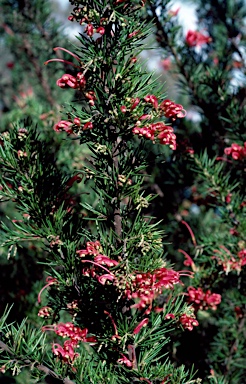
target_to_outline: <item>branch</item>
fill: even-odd
[[[47,375],[49,375],[57,379],[62,381],[65,384],[77,384],[74,382],[67,378],[62,378],[49,368],[44,365],[39,363],[35,361],[32,362],[32,361],[28,359],[18,358],[14,358],[18,361],[24,361],[22,362],[26,364],[24,365],[28,365],[37,369],[41,372],[43,372]],[[0,349],[5,351],[10,354],[10,355],[15,356],[14,352],[3,342],[0,339]]]

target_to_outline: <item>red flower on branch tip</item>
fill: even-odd
[[[189,30],[187,33],[185,40],[188,46],[192,47],[196,46],[200,46],[208,43],[212,41],[211,37],[205,35],[198,31],[195,31]]]
[[[53,129],[57,132],[64,131],[68,134],[73,134],[74,132],[72,128],[70,127],[74,124],[72,122],[64,120],[60,120],[59,122],[54,125]]]
[[[148,95],[144,97],[144,99],[147,103],[151,103],[156,110],[158,107],[158,100],[156,96],[154,95]]]
[[[192,315],[188,316],[187,314],[183,314],[180,318],[179,320],[183,327],[184,328],[190,331],[194,329],[193,328],[194,326],[198,326],[199,324],[194,315]]]
[[[177,104],[168,99],[165,99],[160,105],[160,110],[164,113],[165,117],[170,118],[171,118],[174,120],[176,120],[176,118],[183,118],[185,117],[187,113],[186,112],[181,104]]]
[[[228,156],[229,155],[231,155],[234,160],[244,160],[242,159],[246,158],[246,142],[244,142],[244,146],[240,146],[240,145],[236,143],[232,143],[231,146],[224,149],[224,153]]]

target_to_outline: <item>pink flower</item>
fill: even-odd
[[[64,74],[61,78],[57,80],[56,84],[60,87],[62,88],[66,88],[69,87],[74,89],[78,88],[78,86],[77,79],[73,76],[69,74]]]
[[[158,107],[158,100],[156,96],[154,95],[148,95],[144,97],[144,99],[147,103],[151,103],[156,110]]]
[[[199,324],[194,315],[191,315],[189,316],[185,314],[183,314],[180,318],[179,320],[182,325],[184,328],[189,330],[189,331],[193,330],[194,325],[195,326],[198,326]]]
[[[88,122],[84,124],[83,129],[83,130],[92,129],[93,127],[93,126],[92,122]]]
[[[144,273],[136,273],[132,275],[131,281],[131,285],[126,281],[126,287],[125,294],[128,299],[134,299],[138,302],[131,307],[141,310],[147,307],[144,314],[149,314],[152,308],[153,300],[157,297],[162,293],[164,289],[172,289],[175,284],[181,283],[180,278],[180,273],[173,270],[164,268],[161,268],[156,270],[151,273],[148,272]]]
[[[169,58],[167,58],[161,61],[162,68],[166,71],[169,71],[171,68],[171,64],[172,66],[171,59]]]
[[[149,321],[149,319],[148,318],[144,318],[137,326],[134,330],[133,333],[134,335],[139,333],[142,328],[142,327],[146,327]]]
[[[188,290],[188,302],[190,303],[194,303],[194,307],[196,310],[201,309],[205,310],[210,308],[211,309],[215,310],[217,309],[217,305],[220,304],[221,300],[221,296],[222,295],[213,293],[209,290],[205,292],[200,288],[189,287]]]
[[[115,278],[116,277],[112,274],[103,274],[105,275],[98,276],[97,279],[100,284],[104,285],[109,281],[113,282]]]
[[[61,345],[57,343],[53,343],[52,347],[52,351],[54,355],[60,357],[61,359],[62,360],[67,363],[73,364],[75,359],[80,356],[79,355],[79,354],[74,351],[75,346],[74,345],[70,340],[68,340],[64,342],[64,346],[62,347]]]
[[[166,320],[171,319],[175,319],[175,315],[171,313],[168,313],[165,317],[165,319],[168,319]]]
[[[135,126],[132,130],[133,133],[144,137],[153,141],[157,139],[158,140],[160,144],[169,145],[171,149],[175,150],[176,148],[176,136],[173,132],[173,128],[169,126],[166,126],[164,122],[157,122],[159,123],[155,123],[149,124],[143,127]],[[139,120],[145,118],[143,119],[148,119],[150,115],[143,115]]]
[[[89,91],[85,93],[85,97],[89,100],[89,104],[92,106],[94,106],[96,98],[95,92],[93,91]]]
[[[245,141],[244,146],[240,146],[240,145],[236,143],[232,143],[231,146],[224,149],[224,153],[227,155],[231,155],[234,160],[243,160],[246,156],[246,143]]]
[[[83,257],[87,255],[91,255],[96,256],[100,254],[101,250],[101,245],[99,241],[94,241],[96,242],[87,242],[86,245],[86,250],[79,250],[75,252],[81,257]]]
[[[59,121],[57,124],[54,125],[53,129],[57,132],[59,132],[63,130],[68,134],[72,134],[73,132],[73,130],[71,128],[72,124],[73,126],[72,122],[64,120]]]
[[[121,358],[116,361],[120,364],[123,364],[127,366],[128,368],[132,368],[133,364],[125,355],[121,353],[122,358]]]
[[[38,315],[40,317],[46,318],[50,317],[52,312],[52,308],[51,308],[47,306],[46,306],[44,307],[43,307],[39,310]]]
[[[232,193],[231,193],[227,194],[227,196],[225,197],[225,201],[228,205],[231,201]]]
[[[189,47],[200,46],[208,43],[212,40],[209,36],[205,35],[198,31],[195,31],[189,30],[187,33],[185,41],[186,41],[187,45],[191,46]]]
[[[176,118],[183,118],[186,116],[186,112],[181,104],[177,104],[168,99],[166,99],[160,104],[160,108],[163,112],[166,118],[171,118],[174,120],[176,120]]]
[[[131,102],[132,106],[131,104],[131,110],[134,110],[140,102],[140,98],[136,97],[138,98],[133,98],[132,97]]]
[[[104,255],[99,255],[95,257],[94,260],[97,263],[108,266],[108,267],[117,266],[119,263],[116,261]]]
[[[102,35],[105,33],[105,28],[101,26],[97,28],[96,31],[98,33]]]
[[[125,105],[124,105],[120,107],[120,109],[122,113],[126,113],[127,109]]]
[[[131,38],[137,35],[137,34],[141,31],[138,30],[134,31],[128,35],[128,38]]]
[[[94,28],[92,24],[88,24],[85,29],[85,31],[87,34],[87,35],[91,37],[94,33]]]

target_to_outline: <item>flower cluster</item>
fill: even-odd
[[[186,275],[186,272],[191,276],[193,272],[183,271],[182,273],[162,267],[151,272],[143,272],[135,271],[127,275],[121,273],[120,268],[116,269],[114,268],[120,265],[116,260],[112,260],[108,256],[101,254],[102,251],[100,242],[96,241],[97,242],[88,242],[85,250],[78,250],[77,253],[81,258],[83,263],[90,263],[93,265],[91,268],[87,267],[82,270],[83,275],[97,279],[99,283],[103,285],[108,284],[113,284],[122,292],[127,299],[136,301],[136,303],[131,306],[140,310],[145,309],[145,314],[149,314],[151,312],[153,305],[153,301],[162,293],[164,289],[173,289],[175,284],[181,284],[180,277],[182,275]],[[93,256],[93,260],[83,259],[88,255]],[[108,268],[114,267],[113,271]]]
[[[160,104],[160,108],[163,112],[166,118],[172,118],[172,120],[176,120],[176,118],[183,118],[186,116],[186,112],[181,104],[177,104],[168,99],[166,99]]]
[[[190,331],[192,331],[194,326],[198,326],[199,324],[194,314],[194,309],[193,307],[189,307],[186,314],[185,312],[177,317],[177,321],[182,325],[184,329],[186,329]],[[168,313],[165,317],[166,320],[173,319],[171,320],[176,320],[176,318],[174,314],[172,313]]]
[[[128,299],[133,299],[137,301],[132,307],[137,309],[142,310],[147,307],[144,314],[149,314],[152,309],[154,299],[155,299],[162,293],[164,289],[172,289],[175,284],[180,284],[180,273],[175,271],[171,269],[164,268],[160,268],[152,272],[142,273],[136,272],[130,275],[130,280],[126,281],[123,277],[119,282],[120,286],[125,286],[125,294]]]
[[[205,35],[198,31],[195,31],[189,30],[187,33],[185,40],[188,46],[192,47],[199,46],[209,43],[212,40],[210,36]]]
[[[226,273],[227,274],[233,270],[235,270],[239,273],[240,273],[243,266],[246,265],[246,250],[245,248],[241,250],[237,253],[237,257],[233,255],[232,254],[227,248],[222,245],[220,246],[221,250],[214,250],[214,252],[217,255],[212,258],[216,259],[219,265],[222,265],[223,269]]]
[[[221,300],[221,296],[222,295],[213,293],[209,290],[205,292],[200,288],[195,288],[190,286],[189,288],[188,286],[188,301],[189,303],[193,303],[195,310],[197,310],[201,309],[206,310],[210,308],[214,310],[218,309],[217,308],[217,305],[220,304]]]
[[[234,160],[244,160],[242,159],[246,158],[246,142],[244,142],[244,146],[240,146],[240,145],[236,143],[232,143],[231,146],[224,149],[224,153],[227,155],[231,155]]]
[[[38,314],[39,317],[47,318],[51,316],[52,312],[52,308],[47,306],[42,307],[39,311]]]
[[[70,322],[66,323],[60,323],[55,325],[47,326],[42,327],[43,331],[49,330],[53,330],[56,334],[65,338],[69,339],[64,342],[63,346],[57,343],[53,343],[52,348],[53,353],[60,358],[63,362],[68,363],[72,365],[79,354],[75,352],[75,348],[78,348],[80,341],[85,342],[91,343],[93,344],[97,342],[97,339],[93,336],[87,338],[88,328],[81,329]]]
[[[67,133],[68,135],[77,133],[74,131],[79,128],[79,131],[83,131],[94,128],[92,122],[86,122],[85,124],[81,125],[81,123],[80,119],[76,117],[76,118],[73,119],[73,121],[63,120],[61,120],[53,126],[54,131],[59,132],[63,131]]]
[[[195,315],[191,314],[189,316],[186,314],[182,314],[179,320],[183,327],[184,328],[190,331],[194,329],[193,328],[194,326],[198,326],[199,324],[195,317]]]
[[[128,112],[136,121],[132,130],[133,133],[153,141],[153,142],[157,141],[161,144],[168,145],[174,150],[176,149],[176,136],[172,127],[167,125],[162,121],[154,123],[150,122],[153,118],[164,116],[173,120],[177,118],[182,118],[186,116],[186,112],[181,104],[176,104],[167,98],[159,104],[158,99],[155,95],[148,94],[142,100],[138,97],[130,99],[126,99],[125,104],[120,107],[121,112],[125,114]],[[148,111],[151,105],[152,110]]]
[[[83,74],[84,73],[78,72],[75,78],[74,76],[73,76],[69,74],[63,74],[61,78],[57,80],[56,84],[60,87],[63,88],[70,88],[68,87],[75,89],[82,89],[84,88],[86,84],[86,80]]]
[[[168,126],[163,122],[159,122],[157,123],[149,124],[141,128],[139,127],[134,127],[132,131],[133,133],[151,140],[154,142],[157,138],[160,144],[169,145],[171,149],[175,150],[176,148],[176,135],[175,135],[172,127]]]
[[[56,83],[59,87],[63,88],[67,88],[78,89],[83,91],[83,96],[90,106],[94,106],[95,104],[96,96],[95,91],[91,90],[86,90],[86,79],[84,74],[86,70],[82,73],[80,70],[75,76],[68,74],[63,74],[61,78],[58,79]],[[59,131],[63,130],[69,134],[74,133],[72,126],[84,130],[93,128],[92,122],[86,122],[81,128],[81,122],[79,118],[75,117],[73,121],[62,120],[55,124],[54,129],[55,131]],[[76,65],[72,62],[62,59],[51,59],[45,62],[45,64],[52,62],[61,62],[72,66],[79,69],[83,69],[83,64],[78,56],[64,48],[60,47],[55,47],[54,52],[59,50],[67,52],[79,62],[79,65]]]

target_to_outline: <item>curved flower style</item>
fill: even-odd
[[[50,276],[49,275],[46,279],[46,283],[47,283],[40,291],[38,295],[38,303],[41,303],[41,295],[44,290],[51,285],[56,284],[58,284],[58,280],[57,279]]]

